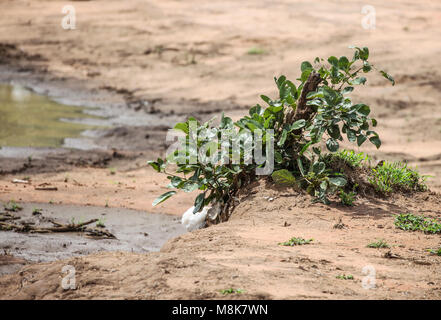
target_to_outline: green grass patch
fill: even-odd
[[[368,248],[390,248],[390,245],[384,240],[382,239],[375,242],[373,242],[367,245]]]
[[[362,152],[361,153],[357,153],[352,150],[344,150],[346,149],[336,152],[334,156],[334,157],[338,158],[342,160],[352,168],[361,167],[365,162],[369,160],[369,159],[368,155]]]
[[[261,55],[265,53],[265,50],[261,48],[257,47],[252,47],[254,48],[250,48],[247,52],[248,55]]]
[[[346,280],[354,280],[354,279],[353,275],[348,275],[342,274],[344,275],[337,275],[336,277],[337,279]]]
[[[427,251],[431,254],[438,255],[436,256],[441,256],[441,247],[438,249],[430,249]]]
[[[244,290],[240,289],[229,288],[229,289],[220,290],[220,293],[224,294],[222,295],[233,294],[239,294],[244,293]]]
[[[395,191],[424,191],[428,189],[425,183],[427,176],[422,176],[415,170],[409,168],[406,163],[398,162],[389,162],[385,161],[383,164],[375,168],[373,168],[368,179],[369,183],[371,183],[377,191],[386,194]]]
[[[288,246],[293,246],[309,244],[313,241],[313,239],[309,239],[307,240],[303,238],[300,238],[294,237],[289,240],[285,242],[279,243],[279,245]]]
[[[437,233],[441,233],[441,223],[435,219],[427,218],[423,216],[419,216],[408,213],[409,214],[402,214],[395,216],[395,220],[394,222],[395,226],[402,230],[409,231],[421,231],[425,233],[435,234]]]

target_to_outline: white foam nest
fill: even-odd
[[[194,206],[190,208],[183,214],[181,222],[186,228],[189,231],[191,231],[199,229],[203,227],[204,226],[206,217],[210,208],[211,207],[205,207],[200,211],[194,214],[193,215]]]

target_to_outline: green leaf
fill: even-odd
[[[274,171],[271,176],[274,182],[279,185],[286,186],[295,186],[296,184],[296,180],[292,173],[289,171],[285,169],[281,169],[281,170]]]
[[[331,137],[335,139],[339,139],[341,135],[340,132],[339,126],[337,125],[333,125],[327,128],[327,132]]]
[[[339,148],[339,144],[335,139],[331,138],[330,138],[326,141],[326,145],[329,151],[334,152],[336,152]]]
[[[345,178],[340,176],[341,177],[330,177],[329,180],[330,183],[338,187],[344,187],[346,185],[347,181]]]
[[[301,67],[301,71],[303,72],[307,70],[312,70],[313,68],[313,67],[310,62],[306,61],[304,61],[303,63],[302,61]]]
[[[176,191],[170,191],[163,194],[157,198],[153,201],[152,206],[155,206],[163,202],[175,194],[176,194]]]
[[[174,127],[174,129],[183,131],[184,133],[188,134],[189,132],[189,128],[187,123],[177,123]]]
[[[312,71],[312,69],[307,69],[303,71],[300,78],[301,81],[304,82],[308,79],[309,76]],[[302,88],[300,87],[297,89],[299,90]]]
[[[364,104],[358,104],[353,106],[357,111],[357,113],[362,114],[360,115],[368,116],[370,112],[370,107]]]
[[[348,86],[349,87],[345,87],[342,91],[342,94],[346,94],[352,92],[354,89],[354,87]]]
[[[364,77],[357,77],[357,78],[351,81],[351,84],[359,85],[362,84],[364,85],[366,83],[367,79]]]
[[[281,136],[277,144],[279,146],[283,146],[286,140],[288,132],[285,128],[282,132]]]
[[[324,172],[326,168],[325,163],[323,162],[315,162],[312,167],[313,172],[316,174],[320,174]]]
[[[220,126],[222,129],[229,128],[233,128],[233,126],[234,124],[232,119],[224,116],[224,113],[222,113],[222,116]]]
[[[347,132],[347,136],[349,141],[351,142],[355,142],[357,138],[356,136],[356,132],[354,130],[350,129],[348,129]]]
[[[300,171],[303,177],[304,175],[305,177],[305,173],[304,168],[302,162],[300,158],[297,158],[297,163]]]
[[[361,134],[357,136],[357,145],[360,146],[366,141],[367,137],[364,135]]]
[[[194,214],[202,210],[204,206],[205,193],[200,193],[196,198],[194,204],[194,208],[193,212]]]
[[[304,127],[306,125],[306,121],[303,119],[299,119],[301,120],[298,120],[291,125],[290,131],[295,130],[297,130]]]
[[[175,177],[170,177],[171,179],[170,186],[174,188],[178,188],[181,183],[183,182],[182,178],[174,176]]]
[[[196,190],[199,188],[199,184],[191,181],[186,181],[181,189],[188,193]]]
[[[260,96],[262,100],[268,104],[271,104],[271,99],[265,95],[262,95]]]
[[[379,147],[380,149],[381,143],[381,141],[379,137],[377,136],[373,136],[369,138],[370,142],[374,144],[378,150]]]
[[[286,77],[283,75],[281,75],[276,81],[276,83],[279,89],[286,80]]]
[[[384,71],[382,70],[380,70],[380,72],[384,78],[388,79],[392,84],[393,85],[395,85],[395,81],[393,77]]]
[[[349,61],[347,57],[343,56],[338,60],[338,67],[343,70],[347,70],[349,66]]]
[[[280,152],[275,151],[274,156],[274,158],[277,163],[281,163],[283,162],[283,158],[281,154],[280,153]]]
[[[153,161],[148,161],[147,163],[155,170],[158,172],[160,172],[160,166],[157,162]]]
[[[328,62],[335,67],[338,68],[339,62],[339,60],[334,56],[332,56],[328,58]]]
[[[367,60],[369,57],[369,49],[367,47],[363,47],[363,48],[364,49],[360,50],[360,58],[363,60]]]
[[[371,71],[372,68],[370,64],[368,63],[370,62],[364,61],[363,64],[363,72],[367,73],[367,72]]]
[[[310,145],[312,145],[313,142],[311,141],[307,143],[302,147],[302,148],[299,153],[301,155],[308,149]]]

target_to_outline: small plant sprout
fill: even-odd
[[[7,211],[17,212],[22,210],[23,208],[14,200],[12,200],[10,201],[4,205],[4,209]]]
[[[390,248],[390,246],[385,240],[381,239],[376,242],[373,242],[367,245],[368,248],[379,248],[377,249],[386,248]]]
[[[293,246],[309,244],[313,241],[313,239],[309,239],[307,240],[303,238],[300,238],[294,237],[289,240],[285,242],[279,243],[279,245],[286,246]]]
[[[239,294],[244,293],[244,290],[240,289],[229,288],[229,289],[220,290],[220,293],[224,294],[222,295],[235,294]]]
[[[407,214],[402,214],[395,216],[395,220],[394,223],[396,227],[402,230],[409,231],[421,231],[430,234],[434,234],[441,233],[441,223],[434,219],[428,218],[422,216],[414,215],[409,213]]]
[[[428,251],[429,253],[434,255],[441,256],[441,247],[438,249],[428,249]]]
[[[38,215],[42,214],[42,209],[37,208],[33,208],[32,215]]]
[[[343,205],[349,206],[353,206],[354,204],[356,194],[357,193],[353,192],[346,193],[342,188],[339,193],[339,196]]]
[[[261,48],[257,47],[254,47],[250,49],[247,52],[248,55],[261,55],[265,53],[265,50]]]
[[[101,228],[105,228],[104,220],[103,219],[99,219],[96,224],[96,227]]]
[[[116,173],[116,169],[114,168],[110,168],[109,172],[111,176],[112,175],[115,175]]]
[[[353,275],[348,275],[342,274],[344,275],[337,275],[336,277],[337,279],[346,280],[354,280],[354,279]]]

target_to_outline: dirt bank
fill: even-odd
[[[441,284],[438,274],[440,257],[428,254],[427,249],[440,247],[440,236],[397,230],[393,223],[393,215],[407,212],[440,218],[441,195],[427,192],[413,196],[397,196],[390,200],[371,199],[361,200],[356,207],[350,208],[336,204],[329,207],[319,204],[310,205],[310,199],[290,190],[275,190],[262,182],[253,186],[247,195],[242,195],[240,204],[229,222],[180,236],[168,242],[159,253],[140,254],[128,253],[103,253],[45,264],[26,266],[19,273],[0,277],[0,284],[3,289],[0,297],[35,299],[51,298],[62,299],[111,298],[124,299],[188,299],[217,298],[336,299],[441,299]],[[63,290],[60,285],[62,276],[61,269],[66,263],[76,267],[77,290]],[[304,246],[286,247],[278,245],[292,237],[314,238],[313,243]],[[365,289],[362,285],[366,275],[362,271],[365,266],[375,271],[376,289]],[[386,249],[367,248],[368,244],[383,238],[392,248]],[[245,293],[223,296],[219,290],[239,287]],[[354,280],[337,279],[341,275],[352,275]]]

